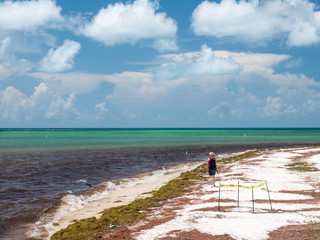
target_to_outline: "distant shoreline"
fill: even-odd
[[[74,131],[78,130],[85,131],[106,130],[104,131],[121,130],[305,130],[320,129],[320,127],[243,127],[245,128],[239,127],[233,127],[211,128],[192,128],[194,127],[186,128],[179,128],[175,127],[169,128],[138,128],[140,127],[134,128],[101,128],[89,127],[81,128],[82,127],[75,128],[61,127],[54,128],[56,127],[50,128],[32,128],[34,127],[26,128],[20,128],[22,127],[13,128],[7,127],[9,128],[0,128],[0,131],[27,131],[29,130],[46,131],[70,130]]]

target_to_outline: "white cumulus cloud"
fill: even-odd
[[[109,112],[109,109],[105,106],[107,105],[106,102],[104,102],[96,104],[95,109],[95,119],[98,120],[103,119],[104,115]]]
[[[176,22],[171,18],[167,17],[165,13],[156,13],[156,11],[159,7],[157,2],[152,2],[148,0],[137,0],[132,3],[122,4],[124,3],[119,3],[111,4],[106,8],[101,9],[91,22],[86,25],[83,30],[83,34],[103,43],[108,46],[112,46],[118,44],[133,44],[142,39],[153,39],[156,41],[153,47],[161,51],[168,50],[176,50],[177,48],[175,41],[177,28]]]
[[[51,118],[59,114],[64,111],[68,111],[72,110],[76,97],[76,96],[75,92],[72,92],[64,99],[60,96],[59,95],[56,99],[52,100],[48,109],[45,114],[46,119],[47,118]]]
[[[29,96],[25,94],[18,89],[12,86],[10,86],[3,90],[0,89],[0,118],[3,120],[7,120],[15,122],[20,122],[24,124],[27,123],[24,121],[31,121],[34,119],[40,120],[60,118],[65,118],[68,116],[76,114],[74,106],[76,99],[76,93],[72,92],[68,94],[62,94],[59,92],[54,91],[51,87],[50,83],[43,83],[43,82],[34,88],[33,94]]]
[[[11,86],[10,86],[5,89],[6,90],[0,91],[0,115],[2,119],[6,119],[15,120],[15,119],[25,105],[27,98],[22,92],[15,88]]]
[[[107,107],[106,108],[106,103],[105,102],[101,102],[103,103],[96,104],[95,109],[99,112],[108,112],[109,111]]]
[[[264,108],[264,112],[266,116],[276,116],[290,114],[295,114],[299,111],[295,108],[301,108],[301,106],[299,104],[298,106],[288,105],[287,103],[283,103],[283,99],[282,101],[281,97],[272,97],[268,96],[266,100],[266,104]]]
[[[60,22],[64,19],[61,15],[61,7],[57,6],[55,1],[47,0],[16,1],[8,1],[10,0],[0,2],[0,30],[19,30],[23,31],[28,30],[32,30],[38,27],[50,27],[53,23],[55,26],[57,22]]]
[[[175,78],[188,76],[193,75],[203,75],[207,74],[212,75],[237,74],[241,70],[241,66],[233,59],[230,57],[217,57],[214,51],[206,45],[203,45],[200,51],[192,54],[174,54],[166,55],[162,56],[165,60],[158,71],[157,76],[161,78],[167,79],[171,79]]]
[[[58,47],[55,51],[52,47],[49,51],[48,54],[44,57],[40,63],[40,69],[46,72],[60,72],[71,69],[72,68],[74,64],[73,60],[75,55],[79,52],[80,48],[80,43],[73,41],[69,40],[65,40],[62,46]]]
[[[316,5],[306,0],[289,0],[251,1],[222,0],[221,3],[205,1],[200,4],[194,11],[192,15],[192,22],[191,27],[195,34],[205,36],[211,36],[219,38],[226,37],[232,37],[242,41],[259,44],[275,39],[286,39],[289,46],[304,46],[320,42],[320,13],[317,9]]]

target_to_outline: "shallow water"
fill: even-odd
[[[320,144],[320,129],[17,129],[0,129],[0,136],[0,239],[10,234],[18,237],[19,233],[13,233],[12,229],[17,229],[18,225],[37,221],[42,211],[49,208],[53,209],[62,197],[69,194],[76,196],[89,189],[93,189],[103,182],[132,177],[140,173],[152,171],[185,162],[199,160],[205,160],[209,151],[213,151],[219,154],[257,148],[262,148],[282,146]],[[77,181],[84,178],[92,187],[82,182]]]

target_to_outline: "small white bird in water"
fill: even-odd
[[[84,183],[91,187],[93,186],[86,181],[87,180],[81,179],[79,180],[77,180],[76,183]]]

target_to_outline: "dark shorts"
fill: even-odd
[[[211,176],[216,174],[216,168],[211,169],[213,168],[209,168],[208,171],[209,175]]]

